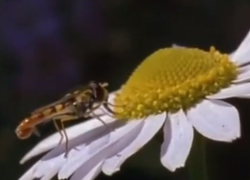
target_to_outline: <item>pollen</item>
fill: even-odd
[[[233,80],[237,78],[237,67],[229,58],[228,54],[222,54],[213,47],[211,47],[209,51],[206,51],[195,48],[166,48],[158,50],[149,56],[137,67],[117,94],[114,101],[116,118],[128,120],[145,118],[150,115],[156,115],[164,112],[173,113],[181,109],[185,110],[193,106],[203,99],[208,95],[214,94],[220,90],[230,85]]]

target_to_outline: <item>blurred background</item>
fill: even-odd
[[[198,47],[207,50],[212,44],[223,52],[231,53],[237,47],[250,28],[250,1],[244,0],[139,0],[59,0],[25,0],[13,1],[1,0],[0,5],[0,179],[15,180],[31,166],[37,159],[32,160],[23,165],[19,165],[19,161],[23,155],[42,139],[55,131],[53,126],[49,124],[42,128],[42,137],[34,136],[24,141],[17,139],[14,131],[19,122],[33,110],[55,100],[77,85],[85,84],[91,80],[110,82],[109,90],[113,91],[120,87],[136,66],[148,55],[158,49],[169,46],[174,43],[186,46]],[[210,180],[225,180],[229,178],[244,180],[250,179],[250,116],[249,112],[250,106],[250,100],[238,100],[232,99],[231,101],[240,111],[242,123],[242,138],[230,144],[208,141],[208,156],[209,170],[211,170]],[[97,180],[126,180],[131,179],[158,180],[187,180],[187,171],[184,167],[175,173],[171,173],[161,166],[159,158],[159,149],[162,141],[161,137],[157,137],[142,150],[126,162],[120,171],[111,177],[102,175],[98,176]]]

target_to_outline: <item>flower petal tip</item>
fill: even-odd
[[[121,170],[120,169],[119,167],[117,168],[114,170],[115,169],[110,170],[112,169],[104,169],[102,170],[105,175],[110,176],[111,176],[117,172]]]
[[[231,59],[239,66],[241,66],[242,65],[250,62],[250,57],[249,59],[250,51],[250,45],[249,47],[250,41],[250,31],[248,32],[247,33],[245,37],[235,52],[230,55]]]
[[[31,157],[26,155],[19,161],[20,166],[21,165],[28,161]]]

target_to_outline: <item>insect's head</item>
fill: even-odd
[[[108,85],[109,84],[105,82],[103,83],[98,82],[94,81],[91,81],[89,84],[90,87],[94,89],[102,87],[100,88],[106,88]]]
[[[103,92],[106,91],[106,87],[108,86],[108,83],[104,82],[106,83],[95,82],[97,81],[91,81],[89,84],[90,89],[91,89],[95,98],[98,99],[102,100],[105,93]]]

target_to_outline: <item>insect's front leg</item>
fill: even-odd
[[[94,111],[101,107],[102,103],[100,103],[95,106],[89,108],[89,111],[84,113],[83,116],[87,118],[88,117],[92,114],[93,114]],[[92,105],[91,104],[91,106],[92,106]]]

